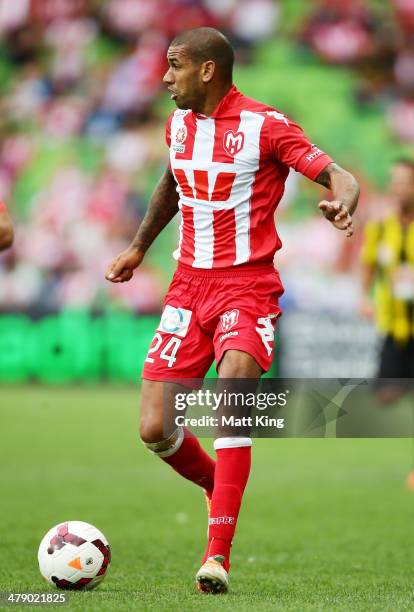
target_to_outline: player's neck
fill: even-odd
[[[225,84],[217,89],[208,93],[202,105],[200,105],[200,109],[194,110],[194,112],[210,117],[214,112],[217,107],[222,100],[228,93],[232,86],[232,84]]]

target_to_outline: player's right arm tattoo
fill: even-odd
[[[334,199],[342,202],[347,208],[350,214],[353,214],[357,206],[360,191],[358,183],[351,173],[348,172],[335,163],[330,163],[321,173],[317,178],[316,182],[333,191]]]
[[[169,167],[160,180],[154,191],[148,206],[147,211],[140,225],[136,235],[132,243],[133,247],[142,252],[146,252],[150,245],[176,214],[179,210],[178,203],[179,198],[176,189],[177,185],[174,177]]]

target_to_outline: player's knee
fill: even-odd
[[[144,444],[151,443],[156,443],[162,441],[166,436],[165,434],[166,424],[164,416],[164,391],[163,382],[143,380],[140,399],[140,438]]]
[[[164,426],[163,422],[148,420],[141,420],[140,427],[140,435],[141,441],[145,444],[152,444],[160,442],[165,438],[164,430]]]

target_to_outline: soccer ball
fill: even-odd
[[[70,521],[60,524],[49,530],[41,541],[38,552],[39,569],[46,581],[58,588],[75,590],[95,588],[103,579],[109,566],[111,558],[110,548],[104,534],[92,525],[81,521]]]

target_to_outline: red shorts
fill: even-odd
[[[234,271],[222,270],[201,270],[179,264],[165,298],[162,316],[146,358],[142,374],[143,379],[166,381],[189,378],[203,379],[215,358],[218,366],[226,350],[237,349],[252,355],[263,371],[267,371],[272,363],[276,320],[281,313],[278,303],[283,288],[278,274],[272,265],[249,266]]]

